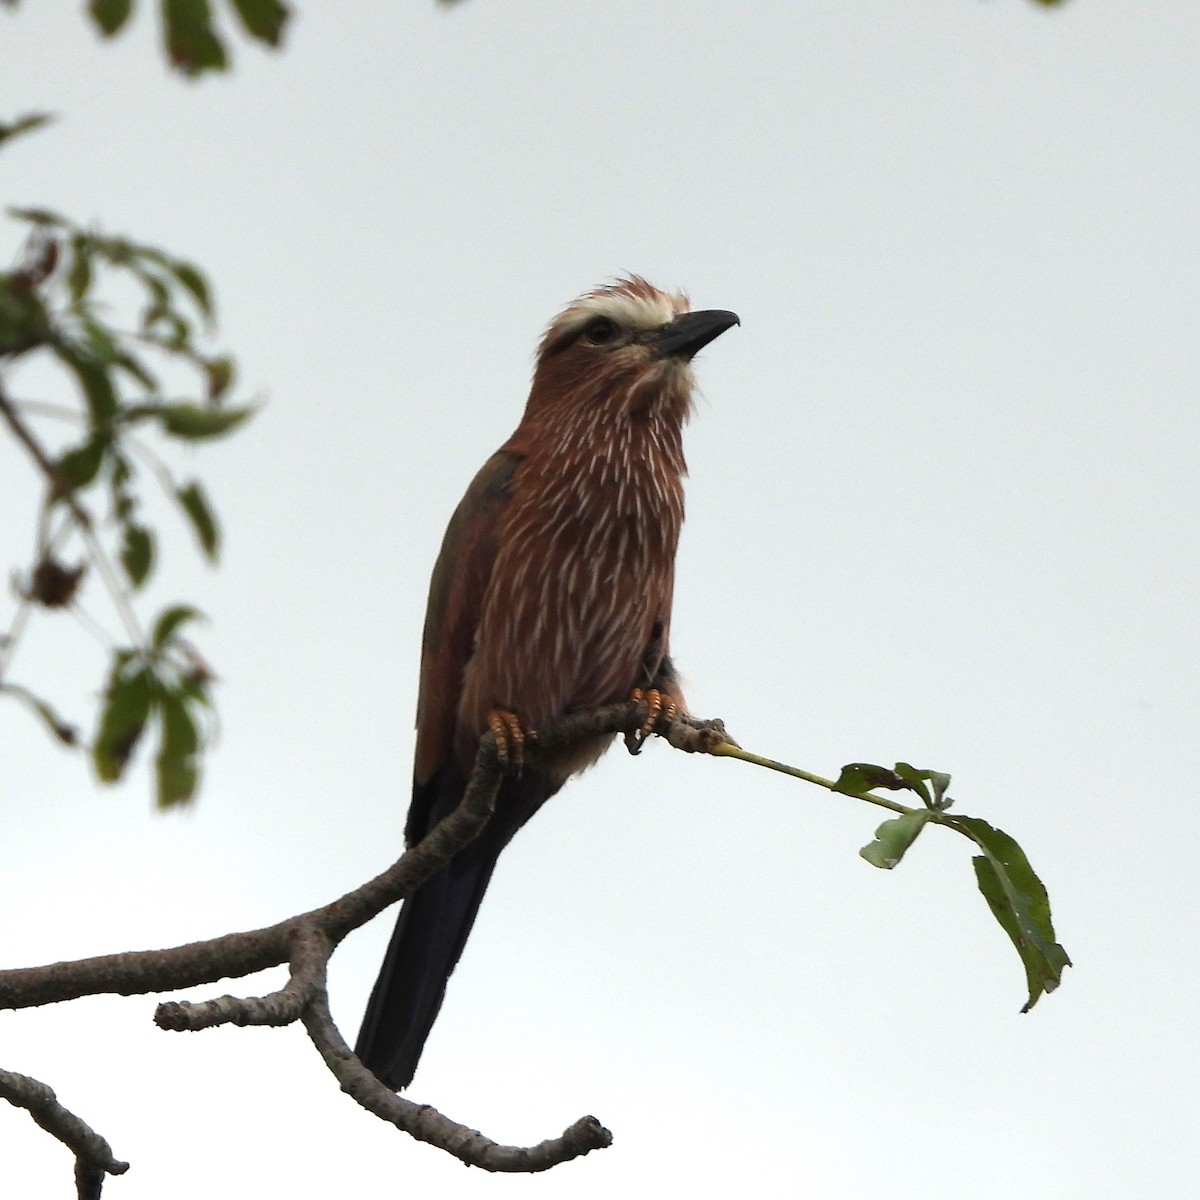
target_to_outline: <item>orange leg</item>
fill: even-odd
[[[671,720],[676,716],[678,709],[678,702],[674,696],[653,688],[646,690],[634,688],[630,699],[647,705],[647,715],[639,731],[641,741],[653,733],[660,719]]]
[[[535,737],[534,731],[525,731],[516,713],[503,709],[494,709],[488,714],[487,721],[489,729],[495,741],[498,760],[504,767],[511,765],[519,771],[524,763],[524,751],[526,740]]]

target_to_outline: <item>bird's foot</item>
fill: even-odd
[[[498,761],[504,767],[512,766],[515,770],[520,771],[524,764],[525,745],[527,740],[531,741],[536,738],[535,731],[524,729],[518,716],[509,710],[501,709],[493,709],[488,715],[487,720],[488,726],[495,742]]]
[[[639,728],[625,735],[625,744],[631,754],[638,754],[647,737],[656,732],[659,721],[670,721],[676,716],[679,706],[676,698],[655,688],[646,689],[634,688],[631,694],[631,700],[646,705],[647,715]]]

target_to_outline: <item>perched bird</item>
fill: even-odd
[[[405,843],[415,845],[461,801],[482,734],[492,729],[502,747],[570,712],[627,700],[637,688],[657,691],[681,705],[668,647],[676,548],[684,513],[682,429],[692,404],[692,355],[739,320],[730,311],[690,311],[685,296],[660,291],[639,277],[626,277],[584,295],[553,320],[541,343],[527,407],[516,431],[479,471],[450,521],[432,576],[423,637],[413,786]],[[405,900],[357,1039],[356,1054],[391,1089],[408,1086],[501,851],[523,824],[574,774],[594,763],[613,740],[609,734],[592,738],[557,757],[536,755],[502,781],[492,818],[479,837]]]

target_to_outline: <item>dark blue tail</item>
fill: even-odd
[[[547,790],[527,775],[525,779],[505,779],[498,796],[495,813],[481,834],[452,861],[429,878],[403,904],[378,978],[371,995],[355,1047],[356,1056],[387,1086],[398,1091],[411,1082],[426,1041],[440,1009],[449,977],[461,956],[501,850],[546,798]],[[413,810],[428,812],[427,830],[457,805],[465,787],[461,772],[450,765],[425,784],[414,787]]]

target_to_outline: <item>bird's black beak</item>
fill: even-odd
[[[675,357],[688,361],[701,349],[729,328],[740,323],[739,317],[734,312],[723,310],[704,310],[681,314],[669,323],[649,333],[645,339],[658,358]]]

